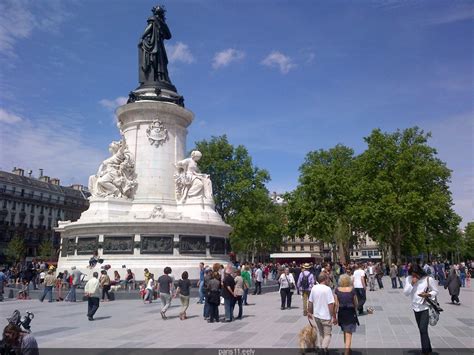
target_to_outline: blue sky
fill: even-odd
[[[473,126],[473,35],[474,3],[470,1],[163,1],[173,38],[167,43],[171,80],[185,99],[186,107],[195,113],[195,120],[189,129],[188,149],[197,141],[226,133],[231,143],[246,145],[257,166],[269,170],[272,180],[268,190],[281,192],[293,189],[297,185],[298,170],[307,152],[341,143],[353,147],[358,154],[366,148],[363,140],[375,127],[389,132],[416,125],[433,134],[431,143],[453,171],[452,188],[455,209],[464,219],[463,224],[474,219]],[[108,142],[119,138],[113,111],[138,84],[137,69],[137,43],[155,1],[19,1],[0,0],[0,169],[10,171],[15,165],[36,171],[42,167],[49,176],[59,177],[63,184],[85,183],[107,154]]]

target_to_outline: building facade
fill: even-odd
[[[32,177],[31,172],[26,177],[23,169],[14,168],[12,173],[0,171],[0,262],[6,262],[4,252],[10,240],[19,235],[25,242],[27,259],[37,256],[39,245],[46,240],[52,242],[55,249],[59,251],[60,241],[59,234],[54,230],[58,225],[58,221],[77,220],[83,211],[87,209],[89,204],[88,199],[89,194],[86,188],[80,185],[74,185],[70,187],[61,186],[59,179],[46,176],[41,173],[38,178]]]

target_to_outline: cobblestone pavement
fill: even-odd
[[[67,303],[63,302],[41,303],[36,299],[28,300],[7,300],[0,304],[0,327],[6,324],[5,318],[18,308],[22,313],[28,310],[34,312],[35,317],[32,323],[33,334],[37,338],[40,348],[82,348],[86,347],[117,348],[231,348],[241,347],[256,348],[298,348],[297,334],[308,322],[303,314],[301,297],[294,294],[293,299],[293,308],[289,310],[280,310],[279,295],[276,291],[262,295],[249,296],[250,305],[245,307],[243,319],[228,323],[217,323],[209,324],[202,319],[202,305],[196,304],[197,298],[191,299],[191,305],[187,312],[189,319],[182,322],[178,316],[180,308],[178,299],[174,299],[172,307],[168,311],[169,320],[163,320],[160,315],[160,303],[144,304],[139,300],[121,300],[101,303],[94,322],[88,321],[86,317],[87,302]],[[360,316],[360,324],[353,338],[353,348],[364,349],[409,349],[418,350],[420,346],[419,335],[414,316],[409,304],[408,298],[403,295],[401,289],[391,289],[389,279],[384,277],[385,289],[368,292],[366,305],[375,308],[374,314]],[[441,289],[439,301],[444,310],[441,315],[438,325],[429,328],[433,349],[474,349],[474,288],[462,288],[460,297],[462,304],[458,306],[449,304],[450,299],[447,290]],[[343,348],[343,337],[339,327],[333,327],[333,335],[330,348]],[[219,310],[222,317],[224,311],[222,305]]]

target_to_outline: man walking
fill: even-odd
[[[56,279],[54,275],[52,270],[49,270],[47,276],[45,277],[44,284],[45,285],[44,292],[41,298],[40,299],[41,302],[43,302],[45,297],[49,294],[49,302],[53,302],[53,288],[56,282]]]
[[[90,322],[94,320],[94,316],[96,312],[99,307],[100,301],[99,303],[100,293],[98,276],[98,272],[93,272],[93,278],[89,280],[86,284],[84,289],[85,295],[88,299],[88,311],[87,316]]]
[[[307,317],[307,311],[308,309],[307,304],[310,293],[314,285],[314,277],[309,270],[311,268],[310,264],[306,263],[302,266],[303,270],[300,274],[297,283],[297,288],[302,291],[303,303],[303,315]]]
[[[255,272],[255,286],[254,290],[253,295],[260,295],[261,293],[261,285],[263,281],[263,272],[260,264],[259,264]]]
[[[70,269],[72,269],[71,275],[72,279],[72,282],[71,287],[65,298],[65,301],[76,302],[76,291],[77,287],[81,284],[81,276],[84,275],[83,273],[74,266]]]
[[[310,321],[314,319],[319,335],[317,338],[318,348],[322,348],[326,353],[331,339],[332,328],[332,324],[337,324],[337,320],[334,306],[335,300],[331,288],[327,285],[329,281],[329,276],[325,273],[321,273],[318,278],[319,284],[313,286],[309,297],[308,310],[308,317]]]
[[[198,282],[199,292],[199,299],[197,303],[199,304],[203,304],[205,295],[204,294],[204,272],[205,274],[204,267],[204,263],[202,262],[201,261],[199,265],[200,273],[200,278]]]
[[[358,267],[353,276],[354,278],[353,282],[358,301],[358,309],[359,315],[363,315],[363,306],[366,300],[366,290],[365,273],[363,269],[362,264],[358,264],[357,267]]]

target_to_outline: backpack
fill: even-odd
[[[309,272],[306,276],[303,272],[303,276],[301,284],[302,288],[302,289],[306,290],[309,289]]]

